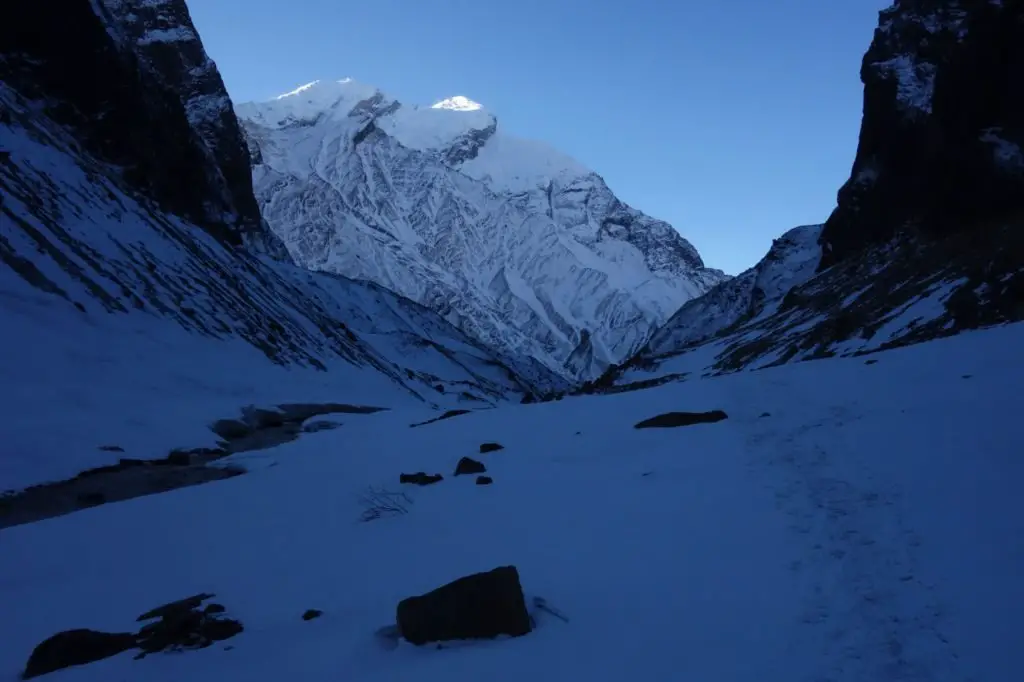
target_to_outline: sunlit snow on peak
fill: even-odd
[[[459,95],[445,99],[434,104],[431,108],[438,109],[444,109],[456,111],[474,111],[482,109],[482,105],[464,96]]]
[[[308,123],[322,116],[345,118],[357,104],[380,94],[376,88],[357,82],[350,78],[337,80],[315,80],[265,102],[259,103],[255,102],[239,103],[235,105],[235,112],[240,118],[253,121],[266,126],[277,127],[299,123]]]
[[[319,83],[319,80],[315,80],[286,93],[280,95],[274,98],[276,100],[280,100],[292,96],[297,95],[313,87]]]
[[[300,86],[293,90],[280,95],[274,98],[274,100],[279,100],[298,95],[308,91],[317,86],[329,86],[329,83],[324,83],[320,80],[315,80]],[[347,77],[335,81],[336,84],[341,85],[356,85],[352,78]]]

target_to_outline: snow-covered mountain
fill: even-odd
[[[236,105],[251,147],[254,186],[264,216],[298,263],[313,269],[371,280],[438,311],[453,324],[491,345],[534,357],[569,375],[588,377],[635,351],[681,305],[726,278],[720,271],[705,268],[697,251],[668,224],[647,216],[619,201],[598,174],[544,144],[505,134],[494,115],[465,97],[455,97],[428,107],[407,106],[366,85],[347,79],[334,82],[314,82],[268,102]]]
[[[419,304],[372,284],[297,267],[258,219],[248,171],[231,173],[231,158],[248,158],[240,136],[232,146],[230,120],[212,128],[189,107],[194,98],[174,79],[178,61],[149,59],[146,51],[160,37],[191,35],[181,48],[204,67],[211,89],[219,82],[195,35],[184,30],[188,12],[181,0],[130,2],[133,11],[159,11],[146,28],[125,39],[129,25],[90,0],[75,0],[56,13],[40,3],[22,2],[18,25],[0,23],[0,330],[0,407],[6,415],[0,437],[0,490],[68,475],[118,457],[99,448],[116,431],[131,458],[163,457],[173,447],[203,447],[218,441],[208,425],[249,405],[343,402],[388,406],[407,403],[478,406],[566,388],[565,381],[537,362],[490,349]],[[210,100],[231,107],[222,87]]]
[[[813,276],[821,255],[818,240],[822,225],[810,225],[794,228],[775,240],[767,255],[752,268],[710,290],[707,294],[684,304],[670,320],[654,333],[642,352],[647,353],[667,352],[684,345],[707,339],[730,329],[739,323],[776,312],[784,297],[794,286],[801,284]]]

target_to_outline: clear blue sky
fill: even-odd
[[[651,215],[669,221],[699,249],[707,264],[734,274],[756,263],[777,235],[796,225],[825,221],[834,205],[836,192],[847,177],[854,157],[863,99],[858,69],[885,0],[366,0],[359,2],[332,0],[189,0],[192,16],[235,101],[264,100],[312,80],[353,77],[410,104],[428,104],[458,93],[480,102],[499,117],[499,124],[512,134],[545,140],[599,172],[622,200]]]

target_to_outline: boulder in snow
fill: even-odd
[[[715,410],[707,412],[671,412],[662,414],[637,423],[634,428],[640,429],[645,428],[667,428],[688,426],[697,424],[712,423],[727,419],[728,415],[723,410]]]
[[[454,475],[456,476],[463,475],[480,474],[486,472],[486,467],[480,462],[468,457],[463,457],[458,463]]]
[[[405,484],[413,484],[423,486],[429,485],[443,480],[443,476],[440,474],[428,475],[423,471],[411,474],[404,473],[400,474],[400,483]]]
[[[439,641],[494,638],[501,635],[522,636],[531,632],[531,624],[517,569],[513,566],[502,566],[487,572],[473,574],[461,578],[420,596],[408,598],[400,602],[397,608],[397,624],[400,635],[408,641],[417,645]]]

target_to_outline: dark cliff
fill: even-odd
[[[850,179],[838,193],[838,205],[822,231],[821,270],[905,232],[933,238],[1000,224],[1024,209],[1024,5],[1022,0],[900,0],[884,11],[860,70],[864,88],[864,109],[859,144]]]
[[[238,214],[240,228],[250,232],[260,230],[260,211],[253,192],[248,149],[225,86],[216,65],[207,55],[184,0],[133,2],[125,0],[97,0],[111,18],[110,24],[116,26],[123,34],[122,45],[131,47],[142,64],[169,89],[178,95],[190,124],[211,153],[215,164],[221,174],[232,204]]]
[[[152,37],[136,34],[123,22],[114,22],[104,3],[76,0],[42,3],[29,0],[16,0],[8,10],[18,20],[0,23],[0,80],[40,104],[43,113],[72,130],[87,152],[119,168],[122,178],[133,188],[157,202],[162,208],[198,224],[226,244],[240,245],[245,233],[262,229],[248,174],[248,154],[219,76],[213,67],[186,84],[184,72],[206,57],[199,42],[172,58],[178,43],[164,51]],[[174,0],[136,8],[134,3],[110,2],[114,7],[189,17],[183,0]],[[210,104],[210,100],[227,102],[227,112]],[[173,36],[165,29],[155,37]],[[196,111],[205,101],[206,109]]]

